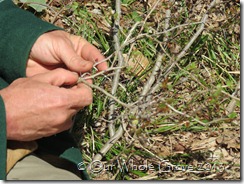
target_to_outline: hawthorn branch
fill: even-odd
[[[110,139],[103,147],[98,154],[97,153],[93,159],[93,161],[100,161],[103,157],[119,139],[123,136],[124,130],[123,125],[120,125],[117,131],[111,136],[112,134],[110,133],[111,138]],[[167,75],[181,58],[184,57],[187,51],[199,35],[200,35],[204,28],[208,15],[207,12],[203,17],[201,23],[201,25],[195,34],[188,43],[178,56],[177,55],[176,59],[166,71],[164,74],[166,73]],[[113,96],[113,93],[111,94],[98,87],[88,83],[87,85],[93,88],[97,89],[101,91],[106,95],[108,93],[111,98],[119,103],[125,107],[129,108],[130,112],[130,114],[135,114],[138,110],[138,106],[135,106],[135,104],[126,104],[120,101]],[[155,81],[155,77],[157,74],[159,66],[161,66],[161,62],[162,53],[160,53],[157,58],[156,64],[158,62],[160,65],[155,64],[155,68],[153,73],[152,76],[154,82],[149,82],[148,86],[152,86],[152,85]],[[119,38],[117,34],[115,34],[114,37],[115,43],[115,47],[118,54],[118,61],[120,53],[122,56],[121,49],[118,39],[117,41],[115,40]],[[175,109],[175,108],[168,104],[166,104],[171,110],[186,117],[191,118],[188,114],[181,112]],[[161,83],[157,80],[157,84],[153,86],[153,90],[157,89]],[[206,124],[194,118],[192,119],[202,125],[206,126]],[[149,93],[148,89],[152,87],[145,87],[145,92],[141,93],[143,94],[141,95]],[[208,10],[214,5],[216,0],[213,0],[208,9]],[[91,165],[89,165],[88,169],[88,173],[91,169]],[[117,71],[119,76],[120,73],[119,69]],[[123,46],[124,46],[128,43],[124,43]],[[113,125],[109,128],[114,127],[114,123]],[[160,74],[164,77],[163,73]],[[167,26],[167,22],[165,26],[166,28]],[[84,79],[84,83],[87,83]],[[121,4],[117,2],[116,0],[117,4]],[[119,81],[119,77],[117,78]],[[116,78],[115,76],[114,79]]]
[[[188,118],[191,118],[195,121],[204,126],[205,126],[207,125],[203,122],[195,118],[194,118],[191,116],[187,114],[180,111],[179,111],[172,106],[166,103],[166,106],[170,108],[172,110],[178,114],[179,114]]]
[[[186,23],[184,24],[178,25],[169,29],[165,30],[161,32],[156,32],[152,34],[144,33],[140,34],[137,36],[133,38],[129,39],[128,38],[126,43],[125,41],[121,47],[122,48],[123,48],[128,45],[135,42],[137,40],[139,40],[146,37],[152,38],[153,37],[157,37],[164,34],[170,34],[168,33],[176,29],[188,26],[201,24],[202,23],[201,21],[199,22]]]
[[[233,112],[236,106],[237,100],[234,98],[233,98],[228,105],[226,109],[227,114],[229,114]],[[231,96],[234,97],[237,95],[240,89],[240,79],[237,84],[236,88],[234,92]]]
[[[100,161],[103,157],[111,148],[118,140],[119,139],[122,137],[124,130],[123,132],[123,128],[120,124],[120,126],[114,135],[114,137],[113,135],[110,139],[103,147],[100,151],[100,152],[95,155],[93,159],[93,161]],[[90,173],[92,168],[92,165],[90,165],[94,163],[95,162],[91,162],[91,163],[88,167],[87,169],[88,173]]]
[[[113,29],[113,34],[114,46],[116,53],[117,51],[118,67],[122,67],[124,62],[124,60],[121,49],[120,45],[119,36],[120,19],[121,15],[121,1],[119,0],[115,0],[115,17]],[[113,97],[109,104],[111,104],[109,107],[109,118],[108,118],[110,122],[108,125],[110,137],[113,137],[115,133],[115,127],[113,121],[114,117],[113,119],[115,109],[115,105]],[[118,87],[121,70],[122,69],[117,69],[114,76],[112,84],[111,95],[114,96],[115,96],[116,92]]]
[[[93,79],[101,75],[103,75],[108,72],[120,69],[124,68],[122,67],[111,67],[107,69],[96,73],[92,75],[83,77],[80,77],[77,82],[78,83],[83,82],[80,80],[85,79],[83,80]],[[85,73],[83,74],[87,74],[89,73]]]
[[[153,87],[151,91],[151,94],[158,90],[159,86],[160,88],[161,82],[159,81],[162,81],[167,77],[170,72],[174,67],[180,60],[183,56],[184,57],[187,52],[192,45],[202,32],[204,30],[206,22],[208,18],[208,14],[210,9],[215,5],[216,1],[217,0],[213,0],[209,6],[208,7],[207,11],[203,16],[201,20],[202,23],[201,24],[196,32],[187,44],[183,49],[177,56],[175,60],[168,68],[165,72],[160,74],[156,83]]]
[[[81,82],[94,89],[96,89],[105,94],[105,95],[113,100],[124,107],[129,109],[134,105],[132,104],[127,104],[121,101],[111,94],[105,90],[96,85],[88,83],[86,80],[80,77],[77,83],[81,83]]]
[[[161,47],[157,57],[156,62],[153,69],[151,74],[147,82],[144,86],[143,91],[142,91],[140,99],[142,99],[149,91],[151,87],[155,81],[158,74],[160,70],[162,64],[163,56],[164,58],[164,53],[162,48]],[[169,24],[171,16],[171,10],[167,8],[166,13],[165,25],[164,29],[165,31],[169,28]],[[168,40],[168,36],[169,34],[167,33],[164,38],[163,40],[165,44]],[[155,2],[155,6],[157,5],[159,1],[156,4]]]
[[[140,33],[143,31],[144,27],[144,26],[146,23],[148,19],[153,12],[154,11],[161,0],[159,0],[156,2],[155,3],[153,6],[153,9],[152,7],[149,13],[148,13],[144,21],[143,20],[143,24],[139,32]]]

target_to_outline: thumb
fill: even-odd
[[[44,73],[33,76],[33,79],[38,80],[38,81],[48,83],[55,86],[73,85],[76,84],[76,83],[78,79],[78,74],[74,72],[73,72],[60,68],[53,70],[49,72]]]
[[[61,49],[61,52],[59,52],[60,56],[59,56],[62,61],[66,66],[69,69],[76,72],[87,72],[91,70],[93,66],[93,62],[89,61],[88,61],[84,59],[76,53],[74,49],[71,45],[67,44],[63,44],[60,46],[64,48]]]

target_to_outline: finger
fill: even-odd
[[[85,59],[91,61],[93,61],[94,65],[96,63],[99,63],[97,66],[96,66],[99,71],[102,71],[107,69],[108,67],[107,62],[102,62],[101,61],[105,60],[105,58],[97,48],[88,42],[86,42],[83,46],[82,50],[81,51],[81,56]],[[100,63],[98,62],[101,62],[102,63]]]
[[[90,61],[86,60],[77,54],[74,49],[72,44],[71,43],[67,43],[67,41],[60,45],[61,48],[59,52],[59,56],[58,56],[67,67],[68,68],[73,71],[78,72],[87,72],[91,70],[93,66],[93,63]]]
[[[77,85],[75,85],[77,86],[69,90],[69,96],[70,104],[72,104],[71,107],[76,109],[80,109],[91,104],[93,100],[92,89],[86,85],[81,83]]]
[[[98,62],[105,60],[105,58],[97,48],[86,40],[80,37],[74,35],[70,35],[70,39],[74,45],[77,51],[80,55],[80,56],[86,60],[91,61],[92,61],[94,65],[97,61]],[[102,62],[96,66],[99,71],[105,70],[109,67],[108,66],[106,62]]]
[[[31,77],[37,74],[45,73],[49,71],[53,70],[57,68],[63,68],[67,67],[63,64],[49,65],[43,65],[31,59],[28,59],[27,64],[26,71],[26,75],[27,77]]]
[[[56,86],[73,85],[76,84],[76,83],[78,79],[78,74],[74,72],[69,71],[61,68],[53,70],[52,71],[41,74],[36,75],[33,77],[36,81],[37,80],[41,82],[45,82]]]

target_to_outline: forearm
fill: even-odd
[[[25,77],[26,73],[26,62],[28,58],[31,49],[34,43],[40,35],[48,31],[61,29],[53,25],[43,21],[39,19],[29,12],[23,10],[18,7],[10,0],[0,0],[0,35],[1,39],[0,44],[0,59],[1,57],[0,65],[0,69],[1,77],[5,79],[9,83],[16,79],[21,77]]]

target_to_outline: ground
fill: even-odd
[[[119,125],[123,126],[123,132],[110,149],[105,152],[100,163],[91,172],[92,179],[101,180],[132,180],[136,179],[145,180],[240,180],[240,2],[217,0],[212,8],[208,9],[212,1],[192,0],[188,1],[180,0],[147,0],[143,1],[127,0],[122,0],[119,27],[119,43],[121,47],[120,52],[116,52],[114,37],[116,33],[113,22],[120,16],[115,9],[115,1],[107,0],[94,1],[60,0],[49,0],[37,13],[34,4],[22,4],[18,0],[19,6],[33,12],[40,18],[63,28],[68,32],[82,36],[101,50],[107,58],[111,71],[94,78],[94,85],[101,87],[94,90],[94,103],[76,116],[73,131],[80,143],[86,165],[91,164],[93,158],[110,139],[110,134],[108,126],[112,122],[117,130]],[[100,88],[111,93],[113,77],[117,71],[118,59],[119,54],[123,55],[124,63],[120,69],[118,87],[114,96],[125,104],[134,105],[129,109],[122,104],[116,102],[114,110],[110,111],[111,100]],[[141,95],[152,75],[154,80],[145,95]],[[158,60],[160,64],[158,72],[153,76],[153,71]]]

